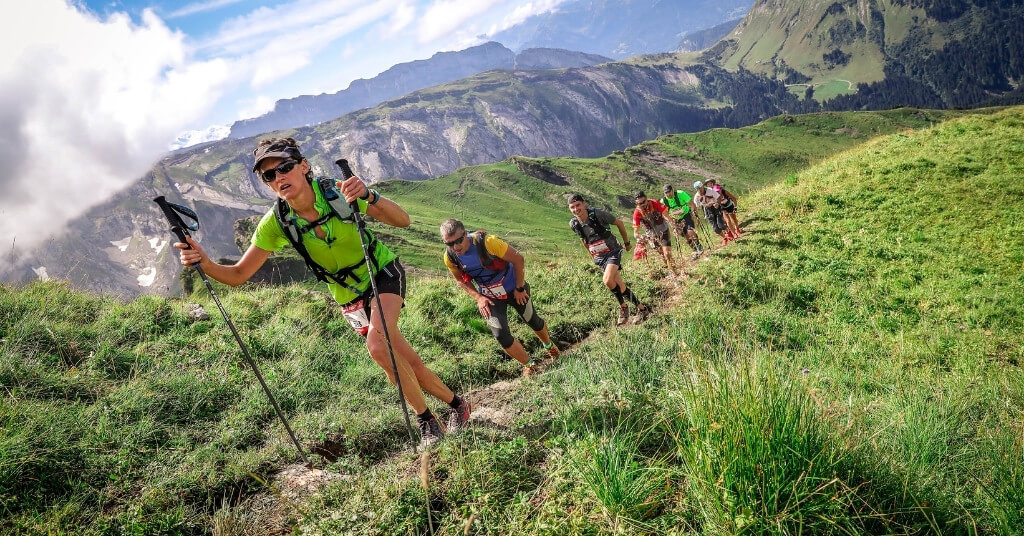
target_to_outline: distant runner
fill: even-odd
[[[645,228],[648,236],[652,238],[660,248],[661,254],[669,271],[674,277],[678,277],[674,265],[671,247],[671,233],[668,220],[668,207],[657,201],[648,199],[643,191],[639,191],[633,196],[636,207],[632,217],[634,238],[640,243],[640,230],[641,226]]]
[[[551,341],[545,321],[536,313],[530,295],[530,286],[525,281],[524,259],[518,251],[496,236],[480,231],[468,233],[460,220],[451,218],[441,224],[440,233],[446,247],[443,260],[459,286],[473,298],[492,333],[507,355],[524,365],[523,375],[530,376],[536,369],[537,363],[527,352],[520,341],[512,335],[507,319],[507,309],[510,304],[526,324],[536,333],[549,357],[555,360],[560,354],[558,347]]]
[[[708,188],[702,182],[698,181],[693,184],[696,191],[694,198],[693,198],[695,205],[703,208],[706,218],[711,225],[715,233],[723,238],[722,245],[726,245],[733,237],[729,230],[719,203],[719,199],[721,195]]]
[[[695,206],[690,195],[686,191],[673,189],[672,185],[666,184],[663,189],[664,196],[660,202],[668,207],[677,236],[686,239],[693,252],[690,260],[695,260],[705,251],[696,233],[694,218]]]
[[[715,179],[708,179],[705,184],[707,188],[712,190],[720,196],[719,204],[733,239],[738,238],[742,231],[739,226],[737,216],[736,217],[738,199],[721,185],[716,183]]]
[[[569,222],[572,229],[581,239],[583,245],[591,255],[595,264],[603,269],[602,280],[616,298],[620,305],[620,310],[617,320],[617,325],[622,325],[629,321],[629,308],[626,300],[631,301],[636,308],[634,323],[642,322],[650,313],[649,307],[639,301],[622,279],[620,270],[623,247],[620,246],[608,226],[614,224],[618,229],[626,250],[630,249],[630,243],[624,223],[609,212],[599,209],[589,208],[581,194],[572,194],[567,197],[568,207],[574,216]]]

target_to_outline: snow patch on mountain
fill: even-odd
[[[132,239],[132,237],[130,236],[126,238],[118,241],[110,241],[110,245],[111,244],[119,248],[121,252],[125,252],[129,246]]]
[[[148,287],[152,285],[157,275],[157,271],[155,267],[146,267],[142,272],[137,278],[139,286]]]

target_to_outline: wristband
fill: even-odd
[[[367,188],[365,194],[359,197],[359,199],[364,200],[364,201],[368,199],[369,199],[370,196],[372,191],[371,189]]]
[[[517,292],[525,292],[525,286],[519,286],[521,287],[516,287],[515,290]]]
[[[374,190],[367,190],[373,194],[373,197],[372,201],[368,201],[367,204],[369,205],[373,205],[377,203],[381,197],[378,191]]]

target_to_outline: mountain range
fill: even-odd
[[[261,134],[270,131],[311,125],[339,117],[352,111],[373,106],[420,89],[452,81],[493,69],[550,69],[586,66],[611,61],[608,57],[565,50],[549,49],[529,49],[516,54],[496,41],[454,52],[440,52],[427,59],[398,64],[370,79],[354,80],[347,89],[332,94],[306,95],[277,101],[272,111],[254,118],[237,121],[231,125],[229,136],[237,139]]]

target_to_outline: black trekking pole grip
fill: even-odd
[[[335,161],[336,165],[340,168],[344,179],[349,179],[355,175],[346,159],[342,158]],[[354,214],[356,214],[358,218],[358,208],[357,201],[353,200],[350,204]],[[361,221],[357,218],[357,224],[361,225]]]
[[[168,221],[171,225],[170,230],[178,239],[182,243],[186,244],[186,249],[192,249],[185,237],[191,237],[187,226],[182,219],[180,215],[163,196],[158,196],[152,200],[158,205]],[[192,265],[196,269],[201,271],[198,261]]]

